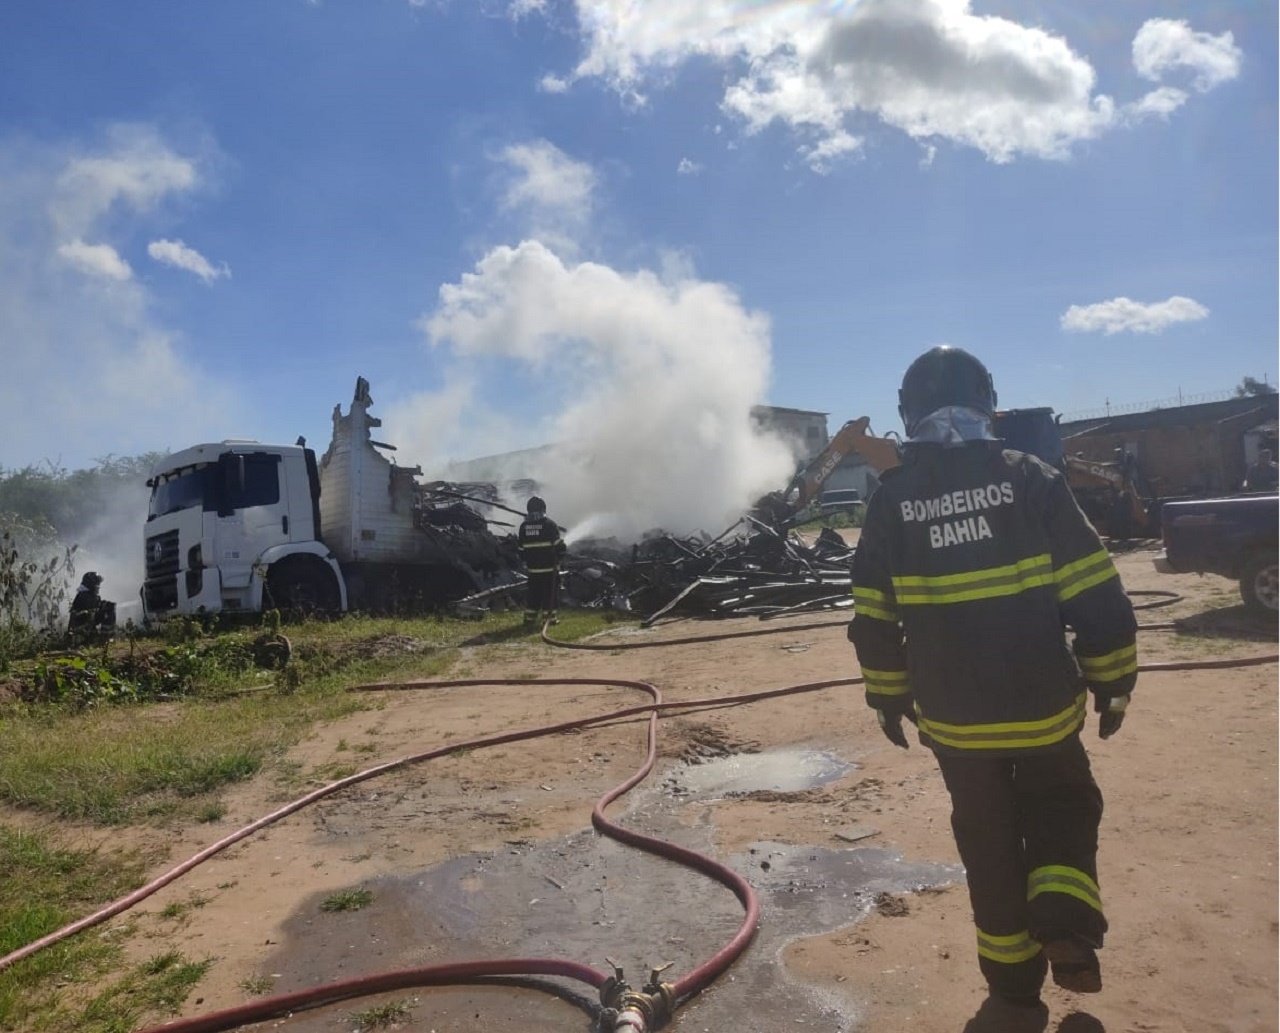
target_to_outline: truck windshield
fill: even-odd
[[[216,487],[216,465],[204,464],[158,477],[153,487],[150,504],[149,517],[153,518],[193,507],[209,508],[214,502]]]

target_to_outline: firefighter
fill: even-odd
[[[1273,459],[1271,449],[1259,449],[1256,461],[1247,468],[1245,479],[1242,485],[1242,490],[1253,492],[1275,491],[1280,480],[1280,470]]]
[[[101,599],[99,590],[104,578],[95,571],[88,571],[83,576],[70,605],[68,632],[72,639],[79,641],[88,641],[110,632],[114,626],[114,604]]]
[[[990,429],[997,396],[984,364],[962,349],[942,345],[916,358],[903,377],[899,409],[908,435],[901,467],[887,471],[869,503],[852,570],[855,615],[848,628],[865,679],[866,697],[889,741],[907,749],[902,718],[916,723],[921,743],[932,749],[950,795],[954,838],[966,871],[976,931],[978,964],[993,997],[1037,1009],[1047,967],[1058,986],[1084,994],[1102,989],[1097,953],[1106,930],[1096,868],[1097,835],[1103,806],[1080,735],[1090,691],[1104,740],[1119,730],[1137,673],[1134,614],[1111,559],[1057,471],[1029,454],[1003,449]],[[1063,630],[1076,632],[1069,650]]]
[[[527,573],[525,624],[535,624],[542,615],[549,624],[558,624],[557,607],[559,565],[567,549],[559,528],[546,514],[546,502],[535,495],[527,501],[526,515],[518,530],[520,556]]]

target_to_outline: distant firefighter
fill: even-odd
[[[535,624],[541,615],[551,624],[557,623],[557,600],[560,562],[567,549],[558,526],[546,514],[546,502],[534,495],[527,502],[527,515],[518,530],[520,556],[528,575],[526,608],[524,618],[526,624]]]
[[[108,634],[115,628],[115,603],[101,599],[99,590],[103,577],[95,571],[89,571],[84,574],[71,604],[68,631],[72,638],[83,641]]]
[[[1260,449],[1254,463],[1248,467],[1243,486],[1244,490],[1254,492],[1275,491],[1280,480],[1280,473],[1269,449]]]

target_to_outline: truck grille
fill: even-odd
[[[147,538],[145,546],[145,563],[146,577],[148,581],[177,573],[179,569],[179,532],[175,529]]]
[[[175,609],[178,603],[177,582],[176,574],[154,580],[148,580],[143,586],[144,602],[144,608],[147,613],[156,614]]]

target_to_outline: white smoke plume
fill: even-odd
[[[102,598],[116,602],[118,624],[123,625],[129,618],[141,624],[141,606],[140,595],[145,567],[143,548],[149,492],[140,478],[136,483],[115,484],[103,494],[100,505],[90,523],[86,527],[73,529],[62,536],[78,545],[75,560],[77,579],[90,569],[103,575]]]
[[[543,427],[557,447],[527,457],[522,473],[539,481],[554,519],[569,526],[573,537],[613,535],[629,541],[655,527],[681,534],[704,530],[717,533],[762,494],[786,483],[794,462],[786,444],[754,427],[750,409],[763,400],[770,373],[769,325],[765,315],[747,310],[729,286],[699,279],[677,262],[661,273],[645,270],[626,273],[596,262],[567,263],[538,240],[527,240],[516,246],[497,246],[456,283],[441,287],[438,308],[422,321],[430,342],[463,362],[502,357],[559,390],[560,406]]]

